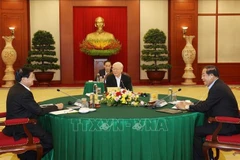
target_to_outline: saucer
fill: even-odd
[[[80,108],[79,111],[79,113],[88,113],[89,112],[89,108]]]
[[[96,111],[96,109],[94,108],[80,108],[79,111],[79,113],[86,113]]]
[[[89,108],[89,112],[96,111],[96,109],[94,108]]]

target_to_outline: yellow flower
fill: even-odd
[[[141,102],[140,104],[139,95],[132,92],[133,91],[124,90],[126,89],[122,89],[119,91],[115,91],[107,93],[105,98],[102,98],[101,103],[105,103],[109,106],[116,106],[120,104],[127,105],[138,106],[144,104],[144,102]]]
[[[112,97],[109,95],[107,95],[106,98],[109,99]]]
[[[128,96],[126,94],[122,94],[122,98],[126,99],[125,98]]]
[[[127,104],[126,99],[122,97],[121,100],[122,104]]]

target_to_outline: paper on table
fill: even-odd
[[[181,101],[179,100],[175,101],[169,102],[168,103],[175,105],[179,102]],[[184,100],[185,102],[192,103],[190,100]]]
[[[92,92],[90,93],[86,93],[86,96],[89,96],[94,93]]]
[[[173,106],[172,109],[179,109],[175,106]]]
[[[47,106],[51,106],[55,104],[40,104],[42,105],[38,105],[42,108],[46,108]]]
[[[162,107],[168,104],[165,100],[157,100],[155,103],[156,107]]]
[[[82,107],[78,106],[70,106],[66,108],[70,109],[74,109],[72,110],[76,109],[80,109]]]
[[[61,114],[76,113],[79,112],[77,110],[67,109],[66,110],[62,110],[50,112],[50,114],[58,115]]]
[[[91,94],[93,94],[93,92],[89,93],[86,93],[86,96],[90,97]],[[99,97],[103,96],[99,94],[98,94]]]
[[[178,99],[177,101],[167,102],[174,105],[178,103],[179,102],[180,102]]]

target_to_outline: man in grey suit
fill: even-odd
[[[202,79],[204,83],[209,89],[208,95],[206,100],[197,102],[198,103],[194,104],[187,102],[180,102],[176,104],[176,107],[180,109],[187,109],[193,112],[204,112],[206,117],[204,124],[195,128],[194,138],[193,151],[194,160],[204,160],[203,152],[202,148],[203,142],[203,138],[207,135],[212,134],[217,127],[219,123],[208,123],[207,121],[208,117],[222,116],[235,117],[239,117],[239,111],[237,102],[235,97],[233,93],[229,87],[219,78],[219,74],[218,69],[214,66],[210,65],[203,68],[202,73]],[[231,124],[223,124],[222,131],[221,129],[220,134],[225,135],[231,135],[240,132],[239,126]],[[210,159],[213,159],[212,151],[209,152]]]

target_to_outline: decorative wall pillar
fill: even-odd
[[[6,44],[3,50],[1,55],[2,57],[2,59],[6,66],[5,73],[2,80],[6,82],[2,87],[10,87],[14,85],[15,77],[13,66],[14,62],[16,61],[17,55],[16,51],[15,50],[12,45],[12,42],[15,37],[13,35],[11,36],[4,36],[2,37],[5,41]]]
[[[196,78],[193,72],[193,69],[192,64],[195,59],[196,55],[196,52],[192,44],[192,41],[195,36],[188,36],[184,35],[183,37],[186,41],[186,44],[183,50],[182,51],[182,57],[185,63],[184,73],[182,77],[183,79],[184,77],[185,81],[181,83],[184,85],[195,85],[196,83],[191,80],[194,78]]]

